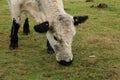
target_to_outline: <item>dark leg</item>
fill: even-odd
[[[20,25],[16,23],[15,19],[13,19],[13,22],[11,32],[11,36],[9,37],[11,37],[9,49],[11,50],[19,48],[18,47],[18,32]]]
[[[55,53],[48,40],[47,41],[47,52],[50,54]]]
[[[29,23],[28,18],[26,18],[23,26],[23,34],[28,35],[30,32],[29,27]]]

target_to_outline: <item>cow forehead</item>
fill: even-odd
[[[64,34],[68,35],[66,34],[73,34],[71,33],[75,32],[75,27],[70,25],[59,25],[54,27],[54,31],[55,33],[64,35]]]
[[[69,30],[73,29],[74,26],[72,21],[71,18],[70,18],[63,16],[59,16],[54,22],[54,28],[57,29],[64,31],[71,31]]]
[[[63,35],[67,34],[65,35],[69,34],[67,35],[71,34],[71,35],[76,32],[75,28],[73,24],[73,20],[72,20],[71,16],[67,15],[62,15],[64,14],[60,15],[59,15],[55,17],[49,31],[51,31],[51,33],[57,33],[59,36],[59,34]]]

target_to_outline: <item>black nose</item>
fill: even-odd
[[[68,62],[67,62],[63,60],[57,62],[59,63],[59,64],[64,66],[68,66],[72,64],[73,60],[72,60]]]

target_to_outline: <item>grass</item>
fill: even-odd
[[[0,63],[0,80],[120,80],[120,27],[120,4],[119,6],[120,0],[95,0],[94,2],[86,3],[85,0],[64,0],[65,8],[67,8],[67,12],[72,15],[87,15],[89,16],[89,20],[83,24],[77,27],[77,33],[74,39],[72,48],[73,46],[74,61],[72,65],[68,67],[61,66],[56,62],[55,58],[55,54],[51,55],[47,54],[46,51],[46,39],[45,34],[39,34],[34,31],[32,26],[36,23],[33,19],[30,19],[31,32],[30,35],[26,36],[22,35],[22,27],[20,28],[19,33],[19,49],[12,51],[8,50],[9,44],[9,37],[11,26],[11,19],[8,5],[6,0],[0,0],[1,7],[0,10]],[[91,5],[97,6],[100,3],[104,3],[108,4],[108,8],[103,9],[99,9],[95,7],[94,8],[90,8]],[[94,57],[89,57],[91,56],[96,56]]]

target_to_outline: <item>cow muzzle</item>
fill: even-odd
[[[60,65],[67,66],[71,65],[73,61],[74,60],[72,60],[68,62],[64,60],[60,60],[62,61],[57,61]]]

